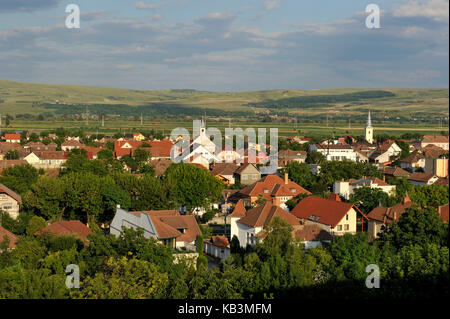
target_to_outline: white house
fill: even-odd
[[[179,248],[184,247],[188,250],[195,251],[195,245],[197,237],[201,232],[194,215],[180,215],[177,210],[142,211],[136,212],[130,212],[117,207],[115,215],[110,227],[110,233],[119,237],[122,231],[122,227],[135,229],[139,228],[144,230],[144,236],[147,238],[154,238],[158,240],[167,247],[174,248]]]
[[[210,240],[206,240],[205,239],[203,248],[205,253],[210,256],[217,258],[223,259],[227,258],[230,254],[230,246],[229,242],[227,238],[223,236],[212,236]]]
[[[348,200],[355,190],[362,187],[378,188],[389,195],[394,195],[395,193],[396,186],[388,184],[383,180],[381,180],[375,177],[363,177],[362,179],[354,180],[356,179],[351,179],[347,181],[336,181],[333,185],[333,192],[339,195]]]
[[[350,145],[346,144],[333,144],[329,145],[319,144],[312,144],[309,148],[309,152],[316,151],[322,153],[327,161],[337,161],[348,160],[356,162],[357,158],[357,154]]]
[[[0,210],[7,212],[11,217],[15,219],[17,218],[19,214],[20,206],[22,203],[22,197],[4,185],[0,183]]]
[[[245,248],[248,244],[252,246],[257,244],[257,242],[265,237],[264,227],[270,224],[275,217],[278,217],[282,219],[292,226],[296,226],[300,224],[299,220],[288,212],[277,206],[276,206],[269,202],[266,202],[245,212],[245,216],[240,218],[236,222],[235,227],[231,229],[231,238],[236,235],[239,240],[240,245]]]
[[[417,172],[412,174],[408,177],[408,180],[414,185],[431,185],[435,183],[439,178],[439,177],[433,174],[425,173],[421,173]]]

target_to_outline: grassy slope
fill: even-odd
[[[228,93],[175,90],[134,90],[68,85],[49,85],[22,83],[0,80],[0,100],[5,100],[0,105],[0,113],[7,114],[29,113],[34,114],[50,111],[41,107],[32,107],[32,101],[53,103],[57,100],[68,104],[75,103],[126,104],[132,106],[153,103],[175,103],[180,105],[227,110],[244,110],[249,108],[246,104],[252,102],[257,102],[267,99],[275,100],[289,97],[313,95],[350,93],[369,90],[367,89],[342,89],[304,90],[280,90]],[[425,114],[430,117],[441,116],[448,116],[449,89],[381,89],[395,93],[397,97],[372,100],[366,102],[337,104],[331,107],[319,107],[311,109],[298,109],[280,110],[302,115],[331,114],[359,115],[367,112],[367,109],[378,110],[383,110],[387,116],[401,113],[406,115]],[[258,112],[265,109],[257,109]]]

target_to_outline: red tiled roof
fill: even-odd
[[[60,235],[68,236],[73,235],[83,240],[85,240],[87,236],[91,233],[91,230],[84,224],[77,220],[73,220],[69,221],[64,221],[56,222],[46,227],[35,233],[35,235],[38,235],[46,233],[52,233],[59,236]]]
[[[303,241],[331,241],[332,239],[332,235],[327,231],[321,227],[317,225],[312,224],[308,224],[306,225],[302,225],[295,229],[293,234],[295,238],[297,238]]]
[[[368,213],[367,217],[370,219],[379,221],[385,224],[390,224],[393,220],[397,221],[407,208],[408,208],[414,205],[407,193],[401,202],[391,207],[384,207],[380,206],[375,208],[370,212]]]
[[[311,196],[304,199],[297,204],[291,212],[295,216],[302,219],[309,220],[313,216],[315,217],[312,221],[326,225],[330,225],[333,229],[345,216],[353,207],[357,212],[361,212],[353,204],[335,201],[313,196]]]
[[[21,135],[19,134],[5,134],[5,140],[19,140],[21,139]]]
[[[0,243],[2,243],[4,239],[5,236],[7,236],[9,240],[9,248],[13,248],[17,245],[18,239],[18,237],[1,226],[0,227]]]
[[[408,179],[411,180],[415,181],[428,182],[431,178],[435,176],[434,174],[424,173],[423,173],[418,172],[411,174]]]
[[[217,247],[226,248],[230,246],[228,239],[224,236],[212,236],[210,241],[208,241],[208,242]]]
[[[438,180],[432,185],[448,186],[449,184],[449,178],[448,176],[446,177],[442,177],[438,178]]]
[[[449,136],[424,136],[422,142],[423,143],[449,143]]]
[[[241,195],[255,197],[259,195],[266,199],[270,199],[273,191],[276,185],[279,184],[284,185],[288,189],[289,189],[290,193],[289,194],[294,197],[301,193],[312,194],[305,189],[294,182],[289,181],[286,185],[284,179],[276,175],[267,175],[259,181],[252,184],[244,188],[238,192],[240,196]],[[293,192],[290,191],[292,189],[296,191]]]
[[[74,146],[81,147],[82,145],[83,144],[76,140],[66,140],[65,142],[60,145],[63,146]]]
[[[271,222],[274,217],[279,217],[291,225],[299,225],[299,220],[292,215],[281,208],[272,204],[273,203],[266,202],[266,203],[251,209],[247,211],[246,216],[237,221],[240,223],[252,227],[262,227],[267,226]]]
[[[328,200],[336,201],[340,201],[338,202],[342,201],[339,195],[334,193],[330,193],[328,197]]]
[[[20,195],[16,193],[4,185],[2,184],[0,184],[0,193],[2,193],[6,194],[12,198],[17,201],[18,204],[20,204],[22,203],[22,199]]]
[[[246,214],[246,210],[242,199],[240,199],[237,203],[232,213],[231,215],[230,213],[230,217],[244,217]]]
[[[67,157],[68,152],[62,151],[34,151],[33,153],[38,157],[45,160],[59,160],[66,159]]]
[[[128,154],[132,154],[133,151],[144,143],[148,144],[152,147],[149,149],[152,157],[161,157],[170,158],[171,151],[173,144],[171,141],[140,141],[128,140],[126,141],[115,141],[114,146],[116,157],[120,157]],[[126,144],[130,144],[131,148],[122,148]]]

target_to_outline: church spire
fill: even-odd
[[[366,125],[366,127],[371,128],[372,128],[371,113],[369,109],[368,117]]]

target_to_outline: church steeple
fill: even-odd
[[[367,128],[372,128],[371,113],[369,109],[368,117],[366,125]]]
[[[365,129],[365,138],[368,143],[373,144],[373,128],[371,118],[371,113],[369,109],[368,117]]]

